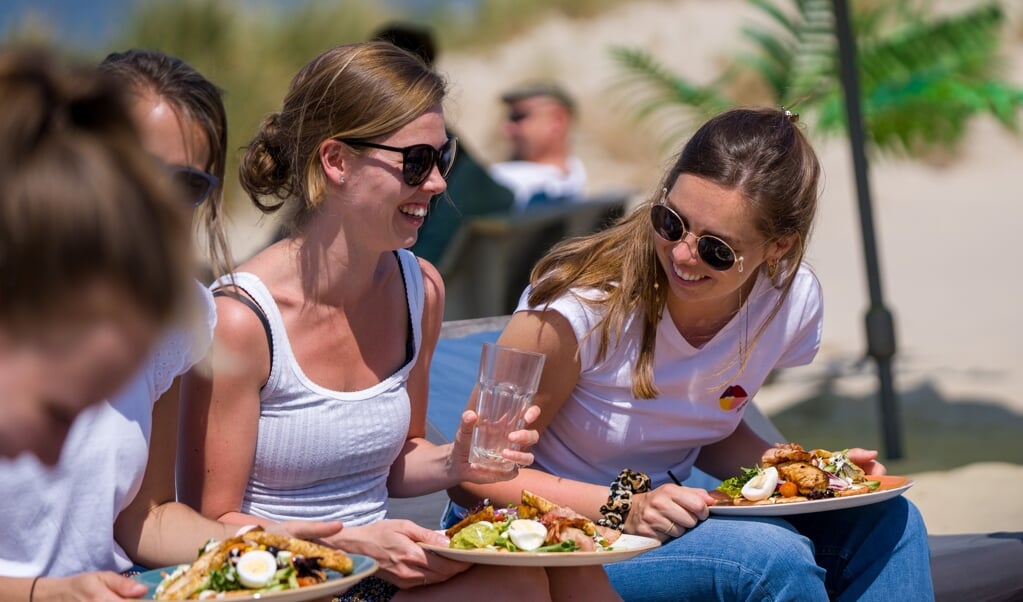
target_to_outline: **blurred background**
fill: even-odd
[[[588,169],[590,193],[619,187],[637,191],[632,203],[650,193],[671,155],[707,116],[736,103],[791,107],[819,151],[826,172],[820,215],[807,255],[824,285],[826,313],[823,346],[815,365],[780,373],[756,398],[786,436],[809,446],[882,448],[876,376],[865,351],[864,319],[868,297],[855,186],[836,63],[831,0],[91,0],[4,0],[0,8],[0,40],[47,41],[90,61],[131,46],[153,47],[183,57],[226,91],[231,148],[242,148],[265,113],[277,108],[293,73],[317,53],[339,43],[364,40],[386,22],[405,21],[432,28],[439,50],[436,66],[450,79],[452,92],[446,111],[461,140],[483,163],[503,159],[501,92],[519,82],[540,77],[557,79],[577,100],[580,109],[574,148]],[[1008,486],[1023,494],[1023,320],[1018,309],[1023,289],[1017,271],[1019,224],[1023,219],[1023,141],[1019,134],[1023,105],[1023,3],[1016,0],[849,0],[857,37],[871,191],[885,302],[894,314],[898,349],[894,365],[905,457],[888,463],[891,473],[915,475],[919,483],[908,494],[923,507],[932,531],[1023,530],[1023,503],[993,499],[963,500],[947,496],[948,482],[981,483],[996,492]],[[232,246],[239,261],[261,248],[276,229],[237,192],[235,153],[228,166],[227,200],[232,217]]]

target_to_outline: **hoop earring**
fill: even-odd
[[[767,263],[767,274],[770,279],[774,279],[777,273],[779,265],[779,261],[777,261]]]

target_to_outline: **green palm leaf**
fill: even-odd
[[[873,150],[890,153],[922,154],[935,147],[955,148],[964,137],[969,120],[981,114],[991,114],[1007,129],[1019,131],[1019,110],[1023,103],[1023,91],[999,79],[1001,65],[998,56],[1005,15],[998,4],[992,1],[942,19],[932,19],[917,4],[904,0],[885,2],[858,2],[854,16],[865,130]],[[633,109],[640,120],[666,114],[674,103],[690,109],[693,116],[700,117],[737,102],[719,93],[746,73],[755,73],[765,84],[775,105],[798,103],[801,112],[814,114],[817,133],[845,134],[845,110],[838,70],[831,0],[750,0],[771,25],[745,26],[741,31],[751,50],[740,53],[711,86],[697,86],[660,66],[652,56],[641,50],[616,47],[610,53],[624,68],[623,87],[630,95]]]

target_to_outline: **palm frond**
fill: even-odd
[[[688,82],[665,67],[646,51],[617,46],[608,49],[612,59],[621,65],[623,72],[615,84],[616,95],[622,98],[636,119],[642,121],[668,113],[667,117],[687,124],[696,121],[702,121],[732,105],[730,101],[716,91],[717,86],[701,86]],[[687,129],[685,125],[668,129],[668,143],[672,143],[679,129]]]

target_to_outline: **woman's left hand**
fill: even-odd
[[[522,450],[532,447],[539,439],[539,432],[534,429],[523,429],[511,432],[508,436],[509,445],[517,445],[518,449],[505,448],[502,452],[502,457],[511,464],[511,469],[494,468],[470,463],[469,458],[473,429],[478,419],[477,413],[467,409],[462,415],[460,426],[455,436],[450,457],[450,464],[449,468],[459,481],[467,481],[477,483],[491,483],[509,480],[517,476],[518,468],[531,465],[534,460],[533,454]],[[535,421],[540,415],[540,407],[533,405],[526,410],[524,420],[527,425]]]
[[[861,448],[850,448],[846,454],[849,459],[863,470],[868,475],[885,475],[887,471],[886,467],[881,463],[876,460],[878,453],[876,450],[868,450]]]

